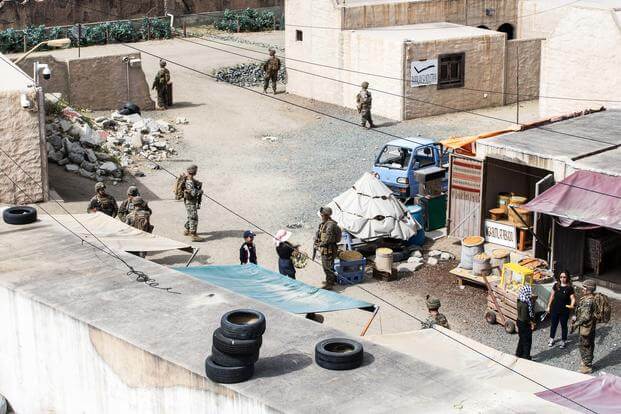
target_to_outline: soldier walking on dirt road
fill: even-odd
[[[162,60],[160,62],[160,69],[156,75],[151,89],[156,89],[158,97],[158,107],[161,111],[167,109],[168,95],[168,85],[171,79],[170,72],[166,67],[166,62]]]
[[[198,209],[200,209],[203,194],[202,183],[195,179],[198,168],[196,165],[192,165],[187,168],[186,173],[181,174],[177,180],[175,191],[175,196],[177,200],[183,200],[186,208],[187,218],[185,225],[184,235],[191,236],[193,242],[198,242],[204,241],[204,239],[198,236],[197,232],[198,220]]]
[[[592,367],[594,352],[596,325],[596,320],[595,313],[596,309],[594,292],[596,288],[596,282],[592,279],[587,279],[583,284],[584,293],[580,300],[576,309],[576,313],[571,325],[572,334],[577,327],[579,330],[579,347],[581,358],[581,365],[579,372],[586,374],[592,373]]]
[[[375,125],[372,120],[371,113],[372,101],[372,97],[369,91],[368,92],[369,83],[365,81],[361,86],[361,91],[357,94],[356,98],[357,108],[361,116],[361,126],[365,128],[368,122],[370,128],[375,128]]]

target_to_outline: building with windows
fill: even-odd
[[[286,51],[289,93],[355,109],[355,96],[363,81],[368,81],[373,98],[374,113],[391,119],[402,120],[514,103],[519,95],[536,97],[539,93],[540,63],[540,43],[539,39],[513,40],[517,19],[517,0],[477,1],[453,0],[318,0],[310,2],[303,0],[286,0]]]

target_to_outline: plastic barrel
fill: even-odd
[[[459,266],[464,269],[471,270],[473,267],[473,257],[478,254],[482,253],[484,249],[484,239],[479,236],[470,236],[462,239],[461,260]]]
[[[416,234],[416,235],[410,238],[407,243],[408,246],[415,245],[422,246],[425,242],[424,219],[424,215],[423,208],[418,205],[408,205],[407,207],[412,216],[420,226],[420,228]]]
[[[393,251],[388,248],[379,248],[376,250],[375,267],[378,271],[389,273],[392,273],[393,259]]]

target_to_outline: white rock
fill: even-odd
[[[100,146],[104,141],[96,131],[92,130],[92,128],[86,124],[81,128],[80,139],[80,143],[89,145],[95,147]]]
[[[74,164],[66,164],[65,166],[65,170],[69,172],[78,172],[80,168],[78,165]]]
[[[434,266],[438,264],[438,259],[435,257],[429,257],[427,261],[427,264]]]
[[[423,258],[421,257],[410,256],[412,257],[408,258],[407,263],[418,263],[423,261]]]
[[[450,253],[446,252],[442,252],[440,256],[440,260],[446,261],[454,259],[454,256]]]
[[[173,125],[166,121],[160,119],[156,121],[159,126],[159,130],[162,132],[166,133],[167,132],[173,132],[175,131],[175,127]]]
[[[113,162],[109,161],[108,162],[104,162],[99,168],[99,169],[104,171],[109,174],[111,174],[117,171],[118,170],[118,166]]]
[[[72,128],[73,124],[69,121],[65,119],[61,119],[59,122],[60,128],[61,128],[63,132],[67,132]]]
[[[418,258],[422,258],[423,256],[422,252],[420,250],[416,250],[412,255],[414,257]]]
[[[139,132],[134,132],[131,137],[131,147],[137,149],[139,149],[143,147],[143,137],[141,133]]]
[[[430,257],[437,258],[441,256],[442,252],[438,250],[433,250],[429,252],[428,256]]]
[[[175,122],[177,125],[184,124],[189,124],[189,120],[187,118],[183,117],[177,117]]]
[[[418,270],[423,267],[423,263],[421,262],[411,263],[407,262],[409,263],[402,263],[397,266],[397,270],[400,272],[414,272]]]
[[[279,141],[279,138],[274,136],[266,136],[261,139],[264,141],[275,142]]]
[[[167,148],[167,146],[166,142],[161,142],[161,141],[159,142],[155,142],[154,145],[156,148],[162,150]]]

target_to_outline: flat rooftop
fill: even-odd
[[[616,145],[621,145],[621,110],[607,110],[601,112],[589,114],[524,131],[514,132],[483,140],[477,141],[477,147],[487,147],[504,148],[514,151],[546,158],[552,158],[570,160],[609,148],[613,150]],[[621,163],[621,159],[616,158],[617,167]]]
[[[572,166],[577,169],[590,171],[613,175],[621,176],[621,148],[617,148],[609,151],[604,152],[581,159],[571,163]]]
[[[372,28],[345,30],[344,31],[363,35],[370,38],[376,38],[386,40],[420,42],[457,39],[472,37],[504,38],[504,33],[468,26],[445,22],[438,22],[434,23],[426,23],[407,25],[388,26]]]
[[[170,287],[181,294],[172,294],[150,288],[127,277],[127,269],[120,262],[85,244],[61,227],[48,216],[40,216],[38,222],[17,227],[0,222],[0,288],[49,308],[51,316],[60,313],[115,337],[181,368],[204,377],[204,359],[210,352],[212,331],[217,328],[222,313],[237,308],[254,308],[266,314],[267,327],[254,379],[237,385],[222,385],[218,392],[224,395],[226,389],[245,396],[278,412],[310,413],[327,412],[403,413],[420,412],[453,412],[456,404],[460,404],[465,412],[474,412],[485,406],[487,412],[507,413],[516,412],[568,412],[565,408],[547,402],[527,393],[506,391],[403,354],[363,340],[366,353],[363,366],[353,371],[331,371],[320,368],[313,361],[315,343],[325,338],[345,336],[341,332],[249,299],[148,261],[122,252],[117,253],[132,266],[156,279],[164,287]],[[54,384],[60,390],[63,384]]]
[[[34,85],[34,80],[11,61],[8,56],[0,53],[0,91],[12,91],[16,90],[23,91],[29,86]]]

